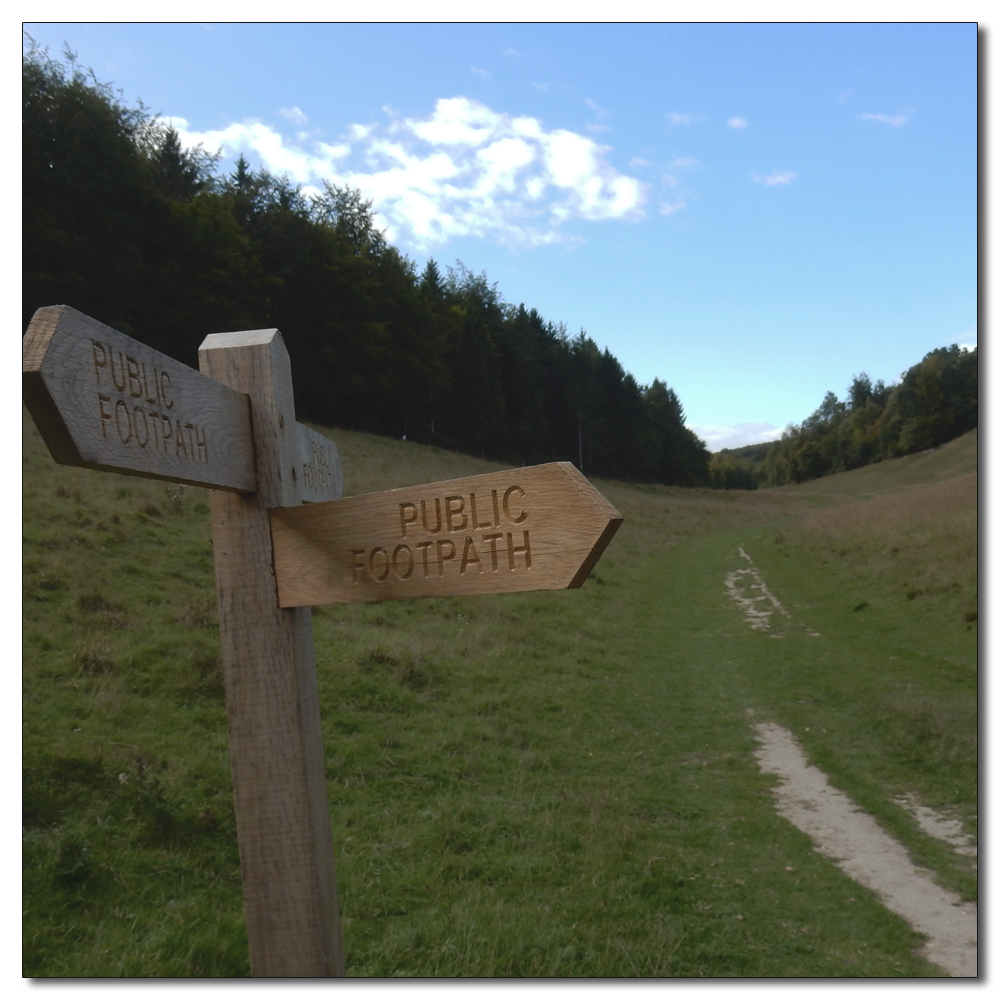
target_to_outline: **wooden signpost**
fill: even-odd
[[[621,523],[621,514],[569,463],[554,463],[348,498],[330,503],[274,510],[270,513],[279,601],[282,607],[414,598],[576,588],[581,586]]]
[[[23,343],[24,394],[26,403],[56,462],[245,493],[257,490],[248,397],[217,382],[66,306],[40,309],[33,318]]]
[[[289,357],[277,329],[208,335],[199,349],[199,373],[66,306],[37,310],[23,339],[24,400],[54,459],[60,463],[211,488],[212,532],[235,807],[252,975],[268,977],[324,977],[344,974],[310,605],[580,587],[623,520],[619,512],[569,463],[556,463],[343,499],[340,461],[333,441],[295,421]]]

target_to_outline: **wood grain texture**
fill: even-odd
[[[623,520],[621,514],[569,463],[554,463],[341,499],[326,503],[270,511],[279,601],[283,607],[444,596],[574,588],[581,586]]]
[[[235,803],[252,974],[265,977],[324,977],[344,974],[310,610],[278,608],[267,508],[301,503],[301,426],[295,421],[290,368],[284,343],[276,330],[209,335],[199,349],[201,371],[251,398],[258,490],[252,497],[214,491],[211,496],[212,528]]]
[[[336,444],[329,438],[303,424],[298,424],[298,429],[300,448],[300,460],[297,469],[297,476],[301,489],[302,501],[311,503],[320,502],[341,498],[343,491],[343,475]]]
[[[40,308],[34,315],[23,340],[23,390],[25,402],[55,461],[64,464],[239,492],[252,492],[256,487],[248,397],[65,305]]]

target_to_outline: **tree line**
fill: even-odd
[[[65,303],[195,368],[197,345],[211,331],[278,327],[290,350],[299,416],[316,422],[419,441],[517,464],[569,459],[587,473],[675,485],[709,484],[709,450],[685,425],[684,410],[675,392],[659,379],[642,386],[584,332],[574,336],[528,307],[506,303],[495,284],[459,263],[442,269],[432,258],[420,273],[377,229],[371,203],[353,189],[325,183],[322,193],[308,197],[286,179],[250,167],[242,156],[230,174],[219,174],[219,155],[183,148],[176,132],[141,105],[129,106],[116,91],[81,68],[69,51],[60,62],[32,45],[23,56],[23,325],[39,306]]]
[[[809,480],[936,447],[978,426],[978,346],[970,351],[953,345],[933,350],[904,373],[897,384],[888,387],[880,380],[874,383],[865,373],[854,377],[843,401],[829,391],[819,407],[801,424],[788,427],[778,442],[721,451],[711,458],[712,485],[725,489],[742,489],[775,486]]]
[[[780,441],[710,454],[685,423],[683,406],[663,380],[642,386],[582,330],[576,337],[530,308],[505,302],[496,285],[460,263],[442,269],[432,258],[421,272],[378,231],[371,203],[356,190],[327,183],[320,194],[308,197],[286,179],[250,169],[242,156],[231,174],[218,173],[219,154],[183,148],[176,132],[141,105],[131,106],[66,53],[62,63],[32,45],[23,56],[23,323],[42,305],[66,303],[192,366],[204,335],[224,330],[279,327],[289,345],[299,416],[326,424],[416,440],[518,464],[569,459],[587,473],[660,483],[749,489],[801,481],[935,446],[978,425],[978,352],[951,347],[934,350],[891,387],[857,375],[842,402],[831,392],[804,423],[788,427]]]

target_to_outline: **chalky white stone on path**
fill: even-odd
[[[972,838],[965,834],[960,819],[943,815],[931,808],[923,805],[912,794],[895,799],[896,802],[910,813],[924,832],[930,837],[945,842],[959,854],[977,859],[978,849]]]
[[[929,938],[920,953],[954,977],[976,977],[978,973],[978,921],[976,904],[961,901],[957,895],[935,884],[926,871],[914,867],[904,847],[882,830],[872,817],[860,811],[845,794],[832,787],[820,770],[809,764],[791,732],[775,724],[764,722],[756,725],[760,745],[756,755],[762,770],[783,779],[775,791],[778,812],[808,835],[820,853],[833,859],[851,878],[875,892],[887,908],[903,917],[916,930]]]
[[[790,617],[788,612],[767,587],[758,569],[741,545],[739,550],[740,556],[750,565],[746,568],[732,571],[726,577],[725,584],[729,595],[739,607],[745,619],[754,630],[769,631],[773,614],[776,610],[786,617]]]

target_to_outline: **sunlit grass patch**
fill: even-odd
[[[845,473],[840,473],[801,483],[782,487],[776,491],[818,496],[827,495],[857,496],[874,494],[887,490],[897,491],[921,487],[975,471],[978,465],[978,430],[974,430],[934,449],[868,465]]]
[[[845,592],[845,603],[865,601],[865,609],[880,599],[914,601],[918,615],[972,629],[978,618],[978,474],[967,473],[939,483],[912,490],[881,495],[853,503],[815,511],[777,530],[773,537],[780,550],[789,555],[794,550],[834,576]]]
[[[923,837],[893,797],[904,791],[957,809],[968,827],[975,810],[975,687],[968,660],[975,638],[963,619],[950,632],[920,616],[939,596],[906,599],[866,567],[876,539],[832,518],[867,505],[782,491],[730,493],[597,482],[627,521],[581,590],[320,607],[313,614],[327,773],[348,973],[355,976],[887,976],[936,974],[911,953],[919,937],[852,882],[774,811],[767,778],[758,771],[748,707],[792,727],[816,760],[953,883],[974,894],[973,878]],[[45,455],[30,422],[25,428],[24,699],[24,974],[32,976],[222,976],[248,974],[230,780],[206,497],[200,490],[171,494],[164,484],[58,467]],[[482,472],[496,465],[403,442],[335,431],[349,491],[361,492]],[[728,599],[723,582],[743,542],[789,613],[822,634],[790,627],[781,642],[750,631]],[[823,566],[809,544],[845,546],[848,533],[859,559],[831,555]],[[903,533],[928,528],[896,517]]]
[[[905,843],[951,887],[975,899],[977,878],[976,866],[919,834],[913,821],[886,790],[960,815],[965,831],[974,838],[977,828],[978,758],[978,706],[976,609],[978,560],[976,475],[967,473],[937,484],[895,492],[812,512],[760,537],[754,552],[772,588],[785,596],[793,615],[819,634],[799,653],[808,669],[766,674],[766,683],[786,722],[816,755],[816,763]]]

